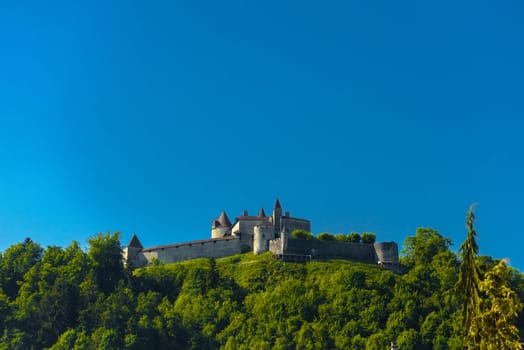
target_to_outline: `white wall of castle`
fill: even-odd
[[[264,219],[256,220],[257,219],[251,220],[240,220],[233,226],[232,230],[232,234],[237,235],[238,235],[239,232],[245,234],[249,235],[253,235],[254,233],[254,227],[261,224],[266,223],[267,223],[267,219],[265,217]]]
[[[254,227],[253,246],[253,253],[256,255],[261,254],[269,250],[269,240],[275,239],[275,235],[274,226],[265,224],[267,225],[258,225]]]
[[[229,229],[229,227],[224,227],[218,226],[220,227],[212,228],[212,238],[219,238],[223,237],[228,233]]]

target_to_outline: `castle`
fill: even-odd
[[[289,212],[282,213],[282,206],[277,198],[271,215],[267,216],[262,208],[257,215],[251,216],[245,210],[233,225],[224,210],[217,219],[212,221],[211,230],[211,239],[198,240],[189,242],[157,246],[144,248],[135,234],[130,242],[123,250],[124,259],[127,265],[137,267],[146,266],[155,261],[171,263],[200,258],[219,258],[249,252],[259,254],[269,251],[276,257],[286,260],[309,260],[317,258],[339,258],[370,263],[378,263],[384,266],[395,266],[399,264],[397,243],[391,242],[369,244],[333,241],[322,241],[315,239],[295,239],[291,237],[291,232],[296,229],[311,231],[311,225],[309,220],[292,217]]]

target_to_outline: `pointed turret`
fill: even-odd
[[[275,237],[280,237],[281,228],[282,220],[282,210],[280,202],[278,198],[277,197],[275,204],[272,215],[272,222],[274,226],[275,230]]]
[[[218,219],[218,223],[219,222],[221,226],[228,227],[229,227],[232,225],[225,211],[223,211]]]
[[[266,216],[265,212],[263,208],[261,208],[259,212],[258,217],[262,218],[266,217]]]
[[[127,246],[123,248],[123,259],[126,266],[130,266],[135,267],[139,266],[140,262],[140,257],[143,247],[136,234],[133,234],[132,238]]]
[[[231,227],[232,225],[225,211],[223,211],[219,217],[219,218],[212,221],[212,238],[216,238],[223,237],[229,234],[230,234]]]
[[[139,249],[143,249],[143,247],[141,243],[136,235],[137,234],[133,234],[132,238],[128,245],[128,247],[139,248]]]

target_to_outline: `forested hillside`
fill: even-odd
[[[247,254],[221,259],[202,259],[174,264],[153,266],[132,271],[122,267],[119,234],[100,234],[90,239],[87,251],[82,250],[76,242],[65,248],[49,247],[45,249],[28,239],[7,249],[0,257],[0,349],[318,349],[388,349],[389,341],[396,341],[400,349],[461,349],[463,336],[462,299],[456,289],[459,273],[458,257],[450,250],[450,241],[431,229],[419,229],[415,235],[406,239],[402,260],[410,269],[408,273],[401,275],[370,265],[341,260],[315,261],[306,264],[275,261],[270,253],[259,256]],[[512,288],[524,299],[524,280],[519,272],[511,270],[509,276]],[[490,257],[479,258],[481,268],[487,270],[496,264]]]

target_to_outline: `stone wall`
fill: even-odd
[[[161,246],[144,249],[140,253],[139,259],[140,267],[149,264],[154,259],[164,263],[170,263],[183,261],[200,258],[220,258],[241,253],[246,251],[245,245],[241,237],[232,236],[222,238],[189,242],[185,243]],[[247,244],[251,245],[251,241]]]
[[[284,239],[285,238],[281,237],[269,241],[269,250],[272,254],[276,255],[280,255],[284,254],[284,244],[283,246]]]
[[[287,232],[291,232],[296,229],[306,230],[307,231],[311,231],[311,226],[309,221],[307,220],[300,219],[288,217],[284,216],[283,218],[282,216],[282,227],[286,229]]]
[[[302,255],[311,256],[312,259],[319,258],[341,258],[373,264],[377,262],[374,245],[367,244],[333,241],[322,241],[314,239],[311,240],[287,238],[286,237],[270,241],[269,249],[273,254],[280,255]]]
[[[258,219],[252,219],[246,220],[246,219],[239,221],[233,226],[232,231],[233,234],[242,234],[253,235],[254,233],[254,227],[259,225],[266,224],[267,224],[267,218],[262,218]]]

